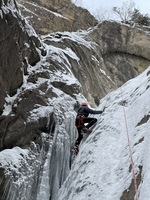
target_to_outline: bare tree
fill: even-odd
[[[106,20],[110,20],[112,16],[112,13],[111,12],[108,8],[100,7],[96,9],[94,15],[99,22],[105,21]]]
[[[113,10],[116,15],[120,18],[123,23],[129,23],[129,22],[131,19],[135,9],[135,3],[131,0],[129,1],[123,2],[121,7],[113,7]]]

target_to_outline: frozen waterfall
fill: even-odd
[[[1,152],[0,157],[2,167],[7,171],[5,172],[6,178],[4,178],[3,183],[4,188],[2,189],[5,191],[2,196],[1,200],[42,200],[50,200],[48,199],[54,200],[59,188],[66,178],[68,174],[70,165],[70,150],[75,140],[76,136],[76,131],[74,127],[74,113],[67,114],[67,116],[57,115],[55,117],[55,121],[50,122],[51,127],[50,134],[42,133],[42,149],[37,145],[33,143],[30,148],[26,150],[16,147],[12,149],[8,149]]]

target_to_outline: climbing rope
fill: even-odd
[[[136,196],[136,200],[138,200],[138,194],[137,179],[136,178],[134,165],[132,153],[131,143],[130,140],[128,128],[127,119],[125,109],[123,104],[123,110],[125,122],[125,125],[127,137],[129,149],[130,155],[130,160],[132,168],[132,173],[134,180],[134,185]],[[122,86],[121,88],[121,94],[122,102],[124,102],[123,93]]]

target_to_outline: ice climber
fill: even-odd
[[[90,133],[92,131],[89,128],[97,122],[97,119],[96,118],[88,117],[90,113],[91,114],[102,114],[104,110],[102,111],[96,111],[89,108],[86,102],[83,102],[77,113],[76,119],[75,121],[75,125],[77,129],[78,133],[78,138],[76,140],[75,145],[76,153],[78,153],[78,147],[83,137],[82,132],[82,131],[86,133]],[[86,124],[88,125],[85,125]]]

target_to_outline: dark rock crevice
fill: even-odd
[[[134,200],[134,198],[136,194],[134,180],[133,178],[130,186],[127,190],[124,191],[120,199],[121,200]],[[142,166],[139,166],[139,173],[136,177],[137,188],[138,190],[138,186],[140,185],[142,178],[142,174],[141,176],[142,172]]]
[[[147,116],[144,116],[141,120],[136,126],[136,127],[141,125],[147,123],[147,122],[150,118],[150,115],[145,115]]]

